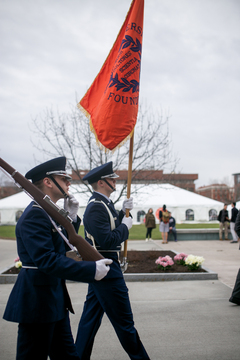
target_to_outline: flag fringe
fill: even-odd
[[[88,118],[89,122],[90,129],[93,133],[95,136],[96,141],[97,145],[100,149],[105,151],[105,153],[109,153],[110,151],[113,153],[119,148],[125,144],[132,136],[134,131],[134,128],[131,132],[122,142],[117,145],[114,149],[110,150],[103,145],[99,140],[96,133],[92,123],[91,116],[87,111],[85,108],[84,109],[80,103],[79,102],[77,106],[81,112]]]

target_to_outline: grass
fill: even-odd
[[[15,226],[9,226],[5,225],[7,226],[0,226],[0,238],[5,239],[13,239],[17,238],[15,236]]]
[[[133,226],[130,230],[129,235],[129,239],[132,240],[138,239],[139,240],[144,240],[145,238],[146,232],[146,228],[144,224],[139,224],[141,225],[133,225]],[[7,226],[0,226],[0,238],[5,239],[15,239],[15,226],[11,226],[5,225]],[[204,228],[219,228],[219,224],[214,224],[208,223],[206,224],[177,224],[176,227],[178,229],[182,229],[197,228],[195,229]],[[156,229],[153,229],[152,234],[152,239],[161,239],[161,235],[159,231],[159,226],[157,225]],[[84,237],[84,227],[80,225],[79,234]]]

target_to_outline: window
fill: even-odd
[[[217,211],[215,209],[211,209],[210,211],[209,209],[209,221],[213,221],[217,220],[218,214],[217,216]]]
[[[188,209],[187,211],[186,209],[186,220],[189,221],[193,221],[194,219],[194,211],[192,209]]]
[[[15,217],[15,221],[18,222],[18,221],[23,213],[24,212],[20,210],[16,212]]]
[[[145,211],[141,210],[142,211],[138,211],[137,214],[137,222],[143,223],[145,216],[146,212],[145,214]]]

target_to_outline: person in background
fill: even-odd
[[[162,244],[166,244],[168,243],[167,239],[168,241],[169,223],[169,213],[166,209],[166,205],[163,205],[162,212],[160,209],[159,214],[159,218],[160,224],[159,229],[161,233],[162,237]]]
[[[229,221],[227,208],[227,204],[224,204],[224,208],[220,211],[218,216],[218,220],[220,224],[219,229],[219,240],[222,240],[222,233],[224,227],[225,240],[228,240],[228,229]]]
[[[171,212],[169,212],[169,232],[172,232],[174,237],[174,240],[177,241],[177,233],[175,225],[176,225],[175,218],[171,216]]]
[[[46,358],[63,360],[70,359],[75,360],[79,359],[70,326],[69,311],[74,313],[65,282],[66,279],[90,283],[103,278],[109,270],[109,265],[113,260],[104,259],[96,262],[90,261],[76,261],[66,256],[66,251],[71,250],[56,229],[52,220],[44,210],[33,200],[25,210],[18,222],[16,228],[16,233],[18,254],[22,263],[22,267],[8,300],[3,317],[5,320],[19,323],[18,328],[17,351],[16,360],[34,359],[47,360]],[[25,177],[32,180],[33,184],[45,193],[55,203],[60,199],[65,197],[64,206],[72,220],[74,228],[78,231],[81,219],[77,216],[79,203],[69,191],[71,177],[65,171],[66,157],[59,157],[39,165],[28,171]],[[63,234],[67,236],[65,229],[61,227],[57,227]]]
[[[231,302],[235,304],[240,305],[240,269],[239,269],[235,283],[231,296],[229,300]],[[239,238],[240,236],[240,211],[238,211],[238,212],[235,224],[235,230]]]
[[[153,209],[151,207],[148,211],[148,212],[145,217],[145,225],[147,229],[146,236],[146,241],[151,240],[152,232],[153,229],[157,227],[156,226],[155,217],[153,213]]]
[[[233,202],[231,204],[232,207],[231,212],[230,229],[232,236],[233,240],[229,243],[237,243],[238,241],[238,236],[235,230],[235,224],[238,212],[238,210],[235,206],[237,205],[235,204],[237,203]]]

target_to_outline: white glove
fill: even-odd
[[[102,259],[97,261],[96,262],[96,270],[95,277],[94,279],[98,281],[105,277],[110,269],[110,267],[106,265],[110,265],[113,261],[110,259]]]
[[[69,212],[69,217],[74,221],[78,220],[77,219],[77,215],[79,207],[79,203],[73,195],[71,193],[68,198],[64,198],[64,209]]]
[[[132,226],[132,217],[128,217],[124,216],[122,220],[122,224],[124,224],[128,227],[128,231]]]
[[[125,214],[126,213],[126,209],[131,210],[133,209],[133,199],[131,196],[129,199],[125,199],[123,202],[122,206],[122,210]]]

